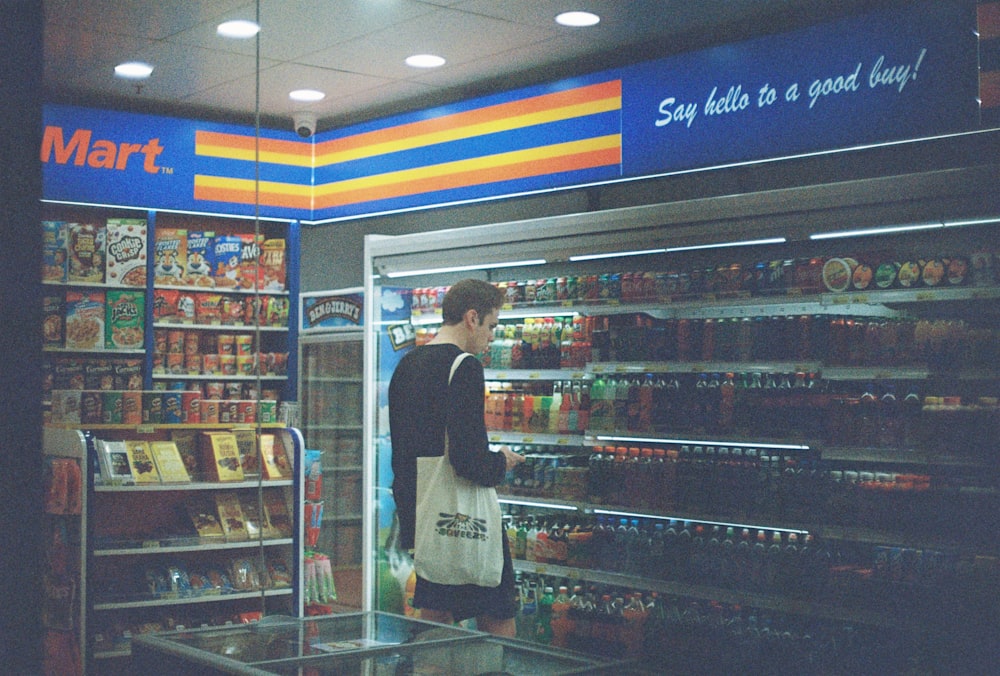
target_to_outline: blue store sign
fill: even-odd
[[[734,44],[325,132],[304,141],[290,132],[266,131],[256,140],[253,129],[184,120],[56,106],[46,107],[42,155],[45,198],[52,200],[252,216],[259,202],[261,216],[315,222],[645,176],[974,130],[979,126],[977,46],[973,15],[953,2],[919,2],[902,9],[884,10],[779,35]]]

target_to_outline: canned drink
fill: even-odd
[[[219,423],[219,400],[211,399],[202,399],[199,403],[199,413],[201,423],[209,423],[207,424]]]
[[[171,391],[164,393],[162,400],[162,422],[169,424],[178,424],[183,422],[182,401],[182,397],[183,393],[179,391]]]

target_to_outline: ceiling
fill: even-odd
[[[257,0],[45,0],[44,97],[49,102],[252,124],[256,118],[258,58],[260,119],[262,126],[291,129],[293,112],[310,109],[319,119],[319,131],[388,115],[609,68],[804,25],[867,7],[894,3],[853,0],[259,0],[259,40],[229,40],[216,35],[216,24],[229,19],[256,19]],[[585,9],[601,15],[601,22],[592,28],[566,28],[556,24],[553,17],[568,9]],[[134,59],[154,65],[152,77],[139,83],[114,77],[113,66]],[[448,59],[444,66],[430,71],[405,66],[404,58],[415,53],[435,53]],[[319,89],[328,95],[321,102],[301,105],[289,100],[288,91],[299,88]]]

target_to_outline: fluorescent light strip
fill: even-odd
[[[953,221],[944,221],[944,227],[956,227],[1000,223],[1000,217],[989,217],[987,218],[972,219]]]
[[[539,318],[559,316],[572,316],[578,314],[577,310],[554,309],[547,311],[520,311],[515,309],[509,310],[504,309],[500,311],[500,318],[503,319],[507,318],[511,319],[520,318]]]
[[[523,501],[509,498],[499,498],[498,501],[503,504],[533,507],[546,509],[550,509],[570,511],[578,511],[577,506],[563,505],[526,501]]]
[[[455,272],[527,266],[542,265],[548,262],[544,259],[531,259],[529,260],[458,266],[406,271],[398,271],[383,273],[389,278],[395,278]]]
[[[694,440],[678,439],[611,436],[598,435],[594,438],[599,441],[616,441],[625,442],[694,445],[703,445],[725,447],[760,448],[787,450],[809,450],[810,446],[793,444],[759,443],[735,442],[716,440]]]
[[[735,247],[785,243],[787,241],[785,237],[777,237],[756,240],[752,240],[706,244],[675,247],[671,247],[664,250],[668,253],[695,250],[718,248],[726,248]]]
[[[230,219],[247,220],[249,216],[242,214],[207,212],[151,207],[130,206],[115,204],[95,203],[65,200],[41,199],[40,202],[44,203],[77,206],[109,208],[148,212],[180,214],[184,215],[205,216]],[[296,219],[260,216],[258,220],[279,223],[294,223]]]
[[[645,514],[611,510],[597,509],[593,509],[593,514],[602,514],[612,516],[617,516],[637,518],[645,518],[661,520],[673,520],[677,521],[730,527],[783,532],[801,534],[808,534],[809,531],[805,530],[788,528],[747,524],[725,522],[709,521],[682,517],[658,515],[659,514]]]
[[[656,249],[616,252],[596,254],[587,254],[570,256],[568,260],[573,262],[620,257],[627,257],[665,253],[667,249],[661,248]]]
[[[817,233],[810,235],[810,240],[818,240],[849,237],[885,234],[900,232],[924,230],[942,228],[946,224],[942,222],[936,222],[934,223],[892,226],[855,230]]]

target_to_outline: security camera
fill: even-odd
[[[304,111],[294,113],[293,118],[294,129],[299,136],[303,138],[310,138],[316,131],[317,118],[315,113]]]

